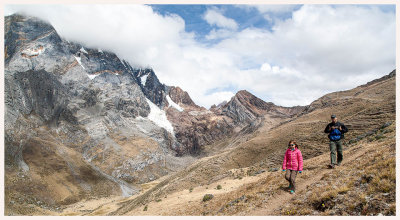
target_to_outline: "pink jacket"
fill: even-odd
[[[303,170],[303,158],[300,150],[297,148],[293,151],[289,148],[288,148],[285,154],[285,157],[284,157],[282,169],[285,170],[287,169],[301,171]]]

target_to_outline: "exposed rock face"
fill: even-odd
[[[215,104],[210,107],[210,110],[216,112],[214,111],[218,111],[218,109],[220,109],[228,103],[227,101],[223,101],[223,102],[217,105],[215,105]]]
[[[265,102],[247,91],[243,90],[237,93],[229,102],[222,106],[215,107],[211,109],[216,112],[227,116],[233,119],[236,124],[243,125],[250,124],[258,118],[263,116],[267,114],[273,117],[284,118],[289,118],[297,114],[302,111],[306,107],[293,107],[289,108],[285,107],[277,106],[270,102]]]
[[[212,112],[207,110],[195,108],[185,108],[186,111],[180,112],[173,108],[168,108],[167,111],[168,118],[173,124],[176,138],[179,144],[176,150],[179,155],[190,153],[196,154],[200,152],[201,147],[212,143],[218,140],[220,140],[233,134],[233,124],[231,119],[225,116],[217,116]]]
[[[135,70],[125,61],[120,59],[116,54],[100,50],[102,49],[96,49],[86,48],[82,45],[76,43],[70,42],[65,42],[68,46],[69,52],[74,55],[75,58],[80,61],[83,67],[87,73],[96,75],[100,75],[103,73],[108,73],[116,75],[129,74],[133,76]]]
[[[14,74],[13,76],[7,75],[5,83],[6,87],[6,97],[5,101],[9,115],[14,117],[8,117],[7,120],[11,119],[15,122],[19,114],[27,115],[32,113],[33,111],[40,116],[44,122],[48,122],[52,121],[57,122],[60,118],[62,114],[66,114],[67,110],[66,108],[68,100],[67,92],[63,85],[56,79],[56,77],[44,70],[36,71],[29,70],[29,71]],[[76,122],[72,119],[71,123]]]
[[[303,111],[306,107],[295,107],[289,108],[277,106],[272,103],[265,102],[246,91],[240,91],[227,103],[221,103],[220,105],[211,107],[210,110],[196,106],[185,91],[178,88],[171,87],[169,94],[171,98],[174,102],[178,103],[183,107],[184,111],[180,111],[174,108],[168,107],[166,111],[169,119],[174,126],[175,134],[179,144],[176,150],[179,155],[187,153],[198,153],[202,146],[208,145],[224,138],[232,136],[242,130],[242,132],[253,132],[261,122],[259,119],[265,116],[278,118],[283,121]]]
[[[200,107],[195,104],[192,100],[189,95],[186,91],[184,91],[179,87],[170,86],[169,89],[169,95],[172,100],[173,101],[178,104],[180,103],[184,105],[200,108]]]
[[[156,104],[159,108],[163,109],[166,104],[166,87],[164,84],[160,83],[157,77],[152,69],[138,69],[134,73],[138,80],[139,84],[142,88],[143,92],[149,100]]]
[[[200,107],[195,104],[187,93],[178,87],[169,87],[169,92],[168,94],[171,99],[169,104],[166,108],[168,119],[173,123],[175,135],[178,143],[176,150],[178,155],[189,154],[197,154],[201,152],[201,147],[222,139],[232,135],[234,130],[234,125],[231,118],[221,115],[217,115],[213,112],[208,110],[203,107]],[[179,105],[178,110],[176,105]]]

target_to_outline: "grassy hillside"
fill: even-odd
[[[128,215],[257,215],[379,215],[395,215],[395,126],[393,122],[390,126],[381,128],[370,137],[365,137],[345,148],[343,164],[335,169],[329,169],[325,166],[329,163],[329,152],[304,161],[304,173],[297,176],[297,191],[295,195],[290,194],[287,189],[288,184],[282,171],[268,171],[255,175],[250,172],[248,168],[231,170],[232,176],[228,177],[207,185],[179,190],[136,206],[123,214]],[[204,197],[207,193],[213,195],[212,199],[205,201]],[[118,210],[123,210],[128,203],[124,202]],[[115,214],[119,211],[108,213]]]

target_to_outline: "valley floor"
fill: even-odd
[[[196,216],[201,215],[237,215],[254,216],[277,215],[395,215],[395,181],[396,177],[395,166],[395,126],[391,125],[380,132],[384,133],[378,138],[366,138],[350,146],[345,147],[343,164],[333,169],[328,169],[329,159],[328,145],[324,154],[304,161],[304,172],[298,175],[296,180],[297,190],[295,195],[289,194],[287,187],[288,183],[284,179],[284,174],[280,169],[274,172],[270,170],[254,176],[232,176],[211,184],[176,192],[137,207],[122,215],[134,215],[138,216],[149,215],[155,216],[188,215]],[[99,215],[118,214],[118,210],[126,201],[133,200],[137,196],[129,198],[114,197],[76,203],[63,209],[62,213],[52,213],[56,215]],[[143,187],[149,189],[161,182],[164,178],[144,185]],[[211,194],[215,197],[203,203],[204,194]],[[233,174],[244,170],[231,170]]]

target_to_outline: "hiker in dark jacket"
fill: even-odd
[[[333,168],[337,165],[339,166],[341,163],[343,159],[343,154],[342,141],[341,141],[344,137],[344,133],[348,132],[347,128],[344,124],[339,122],[336,116],[337,115],[331,115],[331,118],[332,122],[327,125],[324,131],[324,132],[329,134],[328,137],[330,140],[330,145],[329,143],[331,154],[331,162],[330,167]],[[337,153],[337,157],[336,159],[336,155]]]

